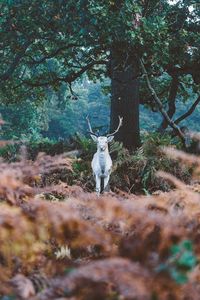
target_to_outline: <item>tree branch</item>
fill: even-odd
[[[176,104],[175,106],[176,96],[178,91],[179,81],[177,76],[175,76],[172,78],[171,85],[168,100],[168,109],[167,113],[170,119],[172,118],[176,110]],[[164,118],[158,129],[158,132],[162,132],[163,130],[167,128],[168,124]]]
[[[145,2],[144,0],[144,5],[143,14],[142,14],[144,18],[146,16],[149,6],[149,2],[151,1],[147,0]]]
[[[191,63],[185,64],[179,67],[180,66],[172,66],[168,65],[166,68],[167,73],[171,76],[180,76],[184,75],[189,74],[193,75],[194,73],[199,71],[199,65],[200,65],[198,61],[194,61]]]
[[[72,43],[70,44],[69,44],[65,46],[61,47],[57,49],[51,53],[47,54],[47,55],[42,57],[41,59],[37,60],[35,60],[35,59],[31,57],[32,61],[30,64],[32,65],[35,64],[40,64],[44,62],[48,59],[53,58],[59,54],[61,53],[61,52],[74,47],[80,47],[80,45]]]
[[[65,82],[70,84],[71,83],[81,76],[84,73],[88,70],[92,68],[95,65],[99,65],[108,63],[104,60],[99,60],[101,61],[93,61],[89,63],[83,67],[79,71],[75,72],[74,72],[63,77],[56,77],[50,80],[45,82],[37,81],[33,82],[29,80],[24,80],[23,83],[29,86],[34,87],[42,87],[52,85],[56,83],[57,82]]]
[[[200,101],[200,95],[199,95],[195,102],[194,102],[187,112],[182,115],[173,122],[176,124],[178,124],[183,120],[192,114],[199,103]]]
[[[152,95],[156,103],[157,104],[160,111],[164,118],[171,128],[175,129],[174,130],[181,139],[185,146],[185,137],[183,133],[180,129],[174,122],[174,121],[170,119],[169,115],[167,113],[164,109],[161,101],[158,97],[150,82],[146,69],[143,63],[142,59],[140,59],[140,61],[142,69],[143,74],[146,79],[147,85],[150,91],[151,91],[151,95]]]
[[[23,57],[27,49],[31,43],[29,40],[27,41],[26,41],[22,47],[21,51],[16,55],[13,61],[9,67],[8,67],[7,71],[0,75],[0,81],[5,81],[9,79],[12,75],[18,65]]]
[[[69,89],[71,94],[71,99],[74,100],[78,100],[78,94],[77,94],[74,92],[72,87],[72,83],[71,82],[67,85],[69,85]]]

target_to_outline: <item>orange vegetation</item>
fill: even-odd
[[[200,167],[200,159],[172,149],[166,149],[165,152],[171,157],[195,166],[195,184],[189,187],[171,175],[161,172],[157,174],[175,186],[174,190],[168,193],[158,192],[150,196],[133,196],[120,191],[116,193],[106,193],[98,198],[95,193],[87,193],[77,186],[70,186],[61,182],[47,186],[44,179],[47,174],[63,169],[70,178],[72,171],[72,160],[63,156],[50,157],[40,154],[35,162],[28,161],[24,158],[19,162],[9,164],[1,162],[0,169],[0,295],[15,295],[16,299],[36,299],[40,300],[63,299],[79,300],[84,299],[104,299],[121,300],[148,299],[171,300],[198,300],[200,288],[200,273],[198,261],[200,254],[200,186],[197,181]],[[178,246],[185,242],[191,249],[187,251],[180,247],[180,251],[176,254],[172,254],[171,250],[174,245]],[[184,259],[187,254],[189,262],[189,270],[181,265],[180,259]],[[185,276],[182,284],[174,276],[178,274]]]

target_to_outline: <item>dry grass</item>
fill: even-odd
[[[100,199],[93,193],[84,192],[80,186],[70,186],[65,183],[57,182],[49,187],[43,179],[47,174],[64,170],[70,178],[72,170],[72,160],[62,156],[52,157],[41,155],[33,162],[23,159],[19,162],[8,164],[1,161],[0,168],[0,273],[0,295],[15,295],[16,299],[31,299],[38,300],[69,299],[73,300],[92,299],[142,299],[157,299],[198,300],[200,287],[199,279],[200,273],[198,261],[200,254],[200,186],[197,181],[200,164],[199,158],[188,155],[173,149],[165,149],[166,153],[173,159],[179,159],[186,164],[195,165],[195,173],[196,182],[194,186],[185,184],[172,175],[161,172],[156,175],[165,181],[169,181],[177,188],[173,191],[167,192],[158,192],[150,196],[137,196],[121,191],[114,193],[105,193]]]

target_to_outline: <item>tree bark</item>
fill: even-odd
[[[111,54],[111,64],[110,68],[111,84],[111,121],[110,125],[112,133],[117,127],[119,121],[118,116],[123,117],[123,124],[116,136],[115,140],[122,142],[125,147],[129,150],[133,150],[140,146],[140,140],[139,117],[139,81],[138,77],[139,69],[139,62],[132,56],[131,51],[127,49],[126,45],[122,45],[121,43],[112,48]]]

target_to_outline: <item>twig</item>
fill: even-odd
[[[195,102],[192,104],[189,110],[174,121],[175,124],[178,124],[179,123],[186,118],[192,114],[198,104],[199,104],[200,100],[200,95],[199,95]]]
[[[78,99],[78,95],[73,91],[72,84],[70,81],[68,84],[71,95],[74,100],[77,100]]]

